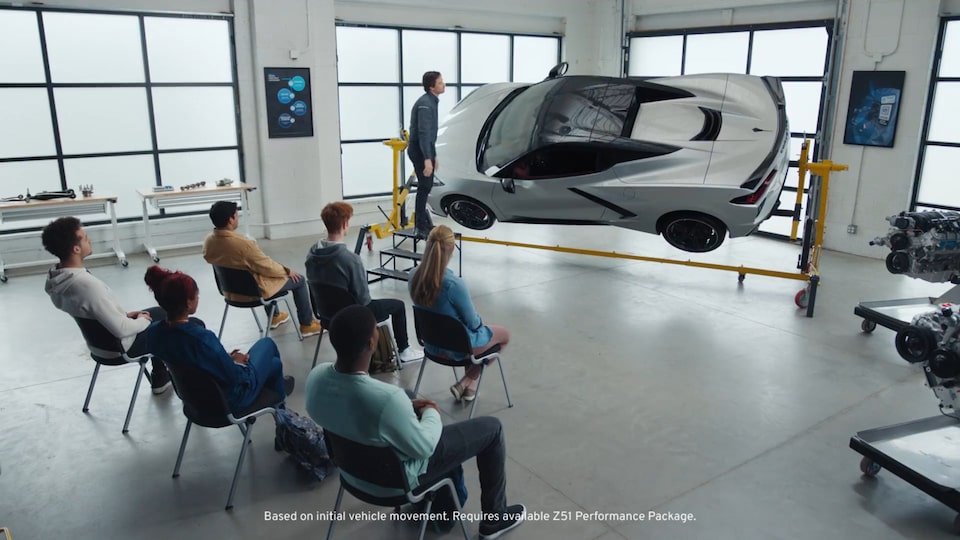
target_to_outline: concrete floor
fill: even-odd
[[[514,335],[505,363],[516,407],[508,410],[496,370],[489,373],[480,396],[478,413],[496,415],[506,424],[509,501],[525,503],[531,512],[571,512],[572,519],[528,522],[509,537],[526,539],[755,538],[948,538],[955,513],[891,474],[864,480],[858,469],[860,456],[848,448],[849,437],[857,431],[937,414],[937,400],[924,385],[920,371],[897,357],[890,330],[864,335],[852,310],[859,301],[941,294],[947,287],[889,275],[880,261],[826,252],[815,318],[809,319],[793,303],[802,282],[751,276],[740,286],[733,273],[466,243],[463,256],[464,276],[483,319],[509,327]],[[14,539],[304,538],[325,535],[327,522],[266,522],[264,512],[320,513],[333,508],[338,479],[312,482],[272,448],[273,421],[257,423],[232,512],[223,510],[241,438],[237,430],[193,430],[179,480],[170,478],[185,420],[173,392],[155,398],[143,387],[128,436],[120,433],[135,373],[133,368],[102,369],[88,415],[80,411],[93,365],[73,321],[53,308],[43,291],[44,275],[19,273],[0,289],[0,515],[0,525],[11,528]],[[486,233],[489,237],[672,257],[682,256],[656,237],[617,229],[499,225]],[[794,271],[797,247],[753,236],[732,241],[703,260]],[[215,328],[223,306],[209,268],[196,251],[163,254],[163,265],[189,272],[203,291],[199,315]],[[131,310],[154,304],[141,278],[150,260],[136,254],[127,270],[115,265],[93,267]],[[289,325],[275,333],[287,371],[301,384],[288,403],[303,412],[303,386],[317,338],[300,343]],[[421,392],[440,403],[447,423],[467,417],[446,391],[452,375],[442,367],[429,364]],[[415,530],[403,524],[363,521],[339,523],[337,538],[415,538]],[[577,512],[688,512],[696,519],[687,523],[575,519]],[[247,347],[257,335],[249,314],[232,309],[223,340],[228,347]],[[311,238],[262,242],[265,252],[299,269]],[[405,283],[385,282],[371,286],[374,296],[408,299]],[[470,497],[466,511],[480,511],[475,464],[466,467]],[[385,379],[413,388],[416,368]],[[374,509],[346,496],[345,511]],[[325,338],[320,361],[335,358]],[[368,267],[375,264],[375,254],[365,254]]]

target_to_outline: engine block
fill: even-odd
[[[897,352],[910,363],[922,363],[929,386],[940,400],[942,408],[948,408],[960,413],[960,338],[960,317],[951,304],[942,304],[937,311],[921,314],[914,317],[910,325],[898,331],[895,341]]]
[[[938,211],[905,212],[886,218],[892,227],[885,236],[874,239],[869,244],[887,246],[891,251],[886,258],[886,267],[891,273],[902,274],[936,283],[943,282],[960,283],[960,212]]]

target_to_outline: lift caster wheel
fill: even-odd
[[[158,263],[160,262],[160,258],[157,256],[153,256],[152,259],[154,263]]]
[[[745,279],[746,275],[744,274],[739,274],[738,277],[738,283],[743,283]]]
[[[881,470],[882,466],[869,458],[865,457],[860,461],[860,469],[863,475],[869,477],[875,477]]]
[[[875,330],[877,326],[876,322],[868,320],[863,320],[861,324],[861,328],[862,332],[867,333],[871,333]]]
[[[121,260],[120,262],[121,266],[125,268],[129,266],[129,262],[126,260]]]
[[[809,299],[809,293],[807,289],[802,289],[796,294],[794,299],[796,305],[800,308],[807,308]]]
[[[0,275],[0,283],[5,283],[8,281],[8,277],[4,275]]]

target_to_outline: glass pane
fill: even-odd
[[[754,32],[750,73],[757,75],[792,76],[822,76],[824,72],[828,37],[825,27],[761,31]]]
[[[417,99],[424,94],[422,87],[417,87],[405,86],[403,91],[404,105],[404,127],[409,130],[410,122],[410,115],[413,106]],[[448,88],[447,91],[439,96],[438,111],[438,124],[443,122],[446,116],[456,103],[456,88]]]
[[[233,82],[231,51],[231,43],[228,21],[218,20],[160,17],[144,17],[151,82]]]
[[[739,32],[735,33],[699,34],[688,35],[684,74],[707,73],[746,73],[746,65],[748,53],[749,37],[749,32]]]
[[[402,127],[398,125],[401,121],[399,106],[400,95],[397,88],[372,87],[339,87],[341,140],[382,138],[387,139],[398,136]]]
[[[101,157],[64,160],[67,187],[80,192],[79,185],[92,185],[94,189],[94,196],[103,196],[114,195],[118,197],[116,208],[118,218],[142,216],[141,200],[136,192],[136,188],[149,188],[155,185],[155,172],[153,158],[150,154],[131,156]]]
[[[342,145],[342,163],[344,196],[347,197],[389,193],[392,189],[392,152],[390,148],[380,143],[354,143]]]
[[[144,73],[138,16],[44,12],[42,16],[50,65],[52,82],[61,83],[104,82],[144,82]]]
[[[683,36],[670,36],[630,38],[628,72],[628,76],[675,76],[681,74],[683,46]]]
[[[18,195],[26,195],[27,191],[34,194],[44,191],[53,191],[61,189],[59,168],[56,160],[43,160],[45,161],[11,162],[0,163],[0,198],[14,197]],[[0,223],[0,230],[6,230],[45,226],[49,223],[50,219],[39,219],[35,220],[13,221]]]
[[[337,42],[338,82],[399,82],[399,72],[398,31],[390,29],[360,28],[339,26],[336,28]]]
[[[930,204],[960,207],[960,191],[957,184],[956,165],[960,160],[960,148],[930,146],[926,146],[924,156],[917,201]]]
[[[462,81],[469,83],[481,83],[506,82],[510,80],[510,36],[497,35],[464,33],[461,37],[461,59]]]
[[[217,146],[233,146],[237,144],[236,114],[232,87],[188,87],[186,88],[153,88],[153,95],[158,144],[160,149],[188,148],[197,148]]]
[[[145,92],[145,88],[56,88],[54,92],[62,147],[64,154],[75,154],[151,150],[152,145]]]
[[[783,82],[787,113],[790,132],[812,134],[817,133],[822,86],[822,82]]]
[[[32,11],[22,11],[0,10],[0,67],[0,83],[28,83],[45,82],[45,78],[36,13]]]
[[[408,83],[422,84],[422,75],[428,71],[439,71],[446,83],[457,83],[457,41],[455,33],[448,32],[403,30],[401,34],[403,43],[403,82]]]
[[[958,99],[960,99],[960,82],[940,82],[936,84],[932,109],[929,118],[930,125],[929,129],[928,140],[946,142],[960,142],[960,113],[957,108]]]
[[[160,154],[160,163],[162,184],[172,186],[178,190],[182,186],[198,182],[205,181],[207,186],[214,185],[216,181],[225,178],[240,181],[239,156],[238,151],[234,150],[195,152],[164,154]],[[183,213],[209,210],[210,204],[180,206],[167,209],[166,214]]]
[[[513,64],[513,82],[539,82],[546,78],[550,69],[559,63],[559,39],[548,37],[515,36],[514,41]]]
[[[0,158],[19,157],[49,156],[56,154],[47,90],[42,88],[0,88],[0,129]]]
[[[946,26],[941,61],[940,59],[939,77],[956,77],[960,76],[960,21],[949,21]]]
[[[800,156],[802,144],[804,140],[803,138],[790,138],[790,155],[789,159],[792,161],[798,161]],[[812,147],[810,152],[808,150],[808,160],[811,160],[812,156]]]

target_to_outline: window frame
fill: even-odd
[[[0,89],[13,88],[25,88],[46,89],[50,111],[54,141],[55,154],[40,156],[27,156],[0,158],[0,163],[39,161],[57,161],[59,172],[60,189],[67,190],[65,159],[152,155],[154,168],[154,186],[161,186],[160,156],[164,154],[236,150],[238,158],[239,181],[243,182],[245,178],[244,157],[241,119],[234,18],[232,14],[179,13],[50,7],[32,5],[28,6],[1,6],[0,11],[26,11],[35,13],[41,51],[45,81],[32,83],[0,83]],[[103,82],[85,83],[54,83],[51,79],[50,59],[42,14],[47,12],[85,14],[114,15],[136,17],[138,22],[144,73],[144,82],[108,83]],[[141,88],[145,91],[152,149],[148,150],[64,154],[63,150],[54,94],[57,88]],[[151,82],[145,21],[148,18],[163,18],[215,20],[226,21],[228,28],[232,82]],[[190,87],[228,87],[232,89],[236,124],[236,145],[211,147],[187,147],[162,150],[158,148],[157,125],[154,107],[153,88],[185,88]],[[203,215],[203,210],[170,213],[163,209],[150,219],[196,215]],[[41,226],[0,230],[0,236],[41,230]],[[138,222],[143,220],[142,215],[117,218],[119,223]],[[86,225],[99,225],[111,223],[109,219],[89,221]]]

